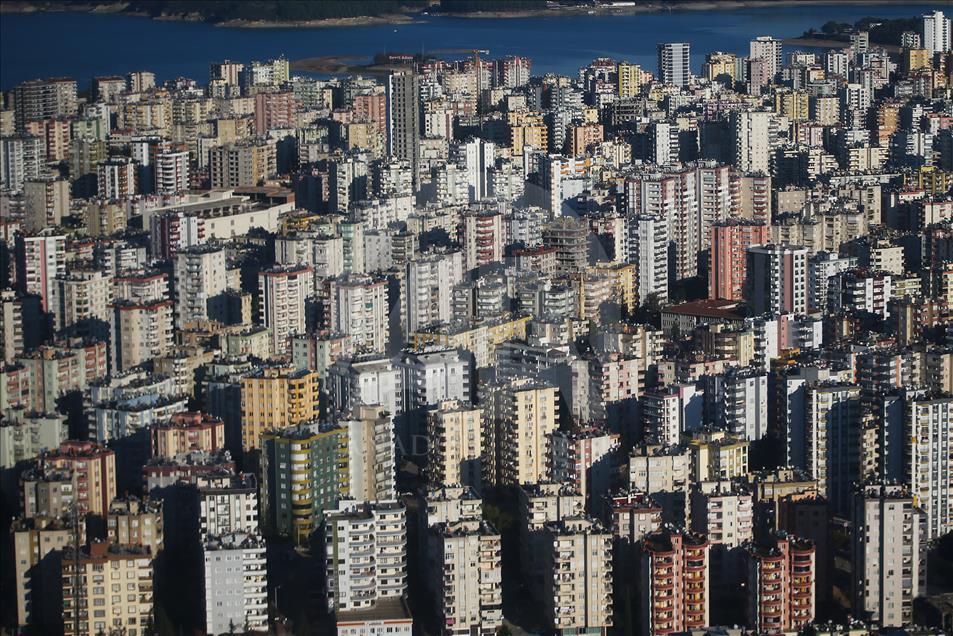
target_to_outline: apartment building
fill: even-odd
[[[232,188],[256,186],[277,173],[276,148],[274,143],[258,139],[254,139],[212,148],[209,152],[209,174],[212,188]]]
[[[746,275],[746,250],[753,246],[770,243],[770,228],[765,224],[745,219],[731,219],[714,223],[711,228],[711,260],[709,266],[709,288],[708,297],[713,299],[742,300]]]
[[[783,533],[773,533],[764,541],[746,546],[747,577],[747,625],[761,634],[783,633],[799,629],[815,620],[816,612],[816,551],[813,542]]]
[[[211,536],[220,536],[235,532],[254,533],[259,530],[259,508],[258,499],[259,493],[257,481],[252,475],[216,474],[212,472],[204,477],[200,475],[195,479],[198,495],[199,536],[202,541]]]
[[[62,77],[31,80],[18,84],[12,92],[12,102],[17,130],[23,130],[28,122],[57,117],[69,117],[77,114],[78,105],[77,90],[77,82],[73,79]]]
[[[664,522],[685,526],[690,516],[689,487],[691,483],[691,457],[687,448],[651,445],[638,447],[633,450],[629,458],[628,473],[628,485],[630,489],[650,495],[662,506],[664,513]]]
[[[69,181],[60,177],[25,181],[23,185],[24,213],[23,229],[27,232],[37,232],[49,227],[54,227],[60,225],[62,218],[70,214],[70,202]]]
[[[268,630],[268,603],[265,543],[260,535],[247,532],[234,532],[216,536],[208,536],[202,547],[204,562],[204,591],[205,629],[208,634],[230,633],[238,629],[251,632],[263,632]]]
[[[493,419],[497,423],[493,442],[495,465],[491,471],[498,483],[518,485],[540,483],[548,478],[549,436],[557,428],[559,419],[558,402],[558,389],[554,386],[543,384],[529,378],[520,378],[509,383],[491,388],[487,396],[487,400]]]
[[[180,327],[188,323],[210,319],[209,303],[227,289],[226,276],[225,249],[214,245],[199,245],[180,250],[175,254],[174,263],[175,307],[175,324]]]
[[[38,463],[43,473],[67,472],[71,477],[79,514],[93,513],[104,517],[117,493],[115,452],[101,445],[91,442],[67,440],[61,443],[58,448],[49,451],[39,456]]]
[[[174,302],[168,296],[167,275],[156,272],[144,270],[136,273],[130,272],[112,278],[113,298],[108,310],[110,329],[110,358],[113,371],[120,372],[135,367],[148,360],[162,356],[172,348],[173,340]]]
[[[483,455],[485,451],[483,440],[485,423],[482,409],[474,406],[469,403],[451,399],[441,401],[427,411],[428,464],[426,471],[430,483],[436,486],[447,484],[459,484],[472,487],[478,492],[482,492]]]
[[[85,522],[79,521],[80,527],[76,529],[68,517],[35,516],[14,521],[10,529],[14,559],[13,570],[16,599],[16,623],[20,626],[32,625],[41,628],[62,631],[63,599],[61,585],[61,550],[73,544],[79,536],[85,534]]]
[[[40,413],[17,405],[0,411],[4,418],[0,425],[0,469],[15,469],[18,464],[31,460],[41,453],[56,448],[67,439],[68,433],[65,416],[54,413]]]
[[[144,634],[153,622],[153,556],[148,548],[100,543],[93,543],[76,551],[71,545],[63,550],[62,565],[63,617],[64,634],[68,636],[94,636],[112,631],[120,631],[131,636]]]
[[[262,436],[262,510],[263,526],[282,536],[290,537],[299,545],[305,545],[323,518],[325,510],[336,508],[339,500],[350,491],[349,429],[335,425],[321,425],[309,423],[274,431],[265,432]]]
[[[450,322],[452,316],[453,286],[463,280],[463,252],[456,251],[447,253],[416,257],[405,264],[405,274],[401,282],[401,313],[404,332],[407,336],[423,327],[438,323]]]
[[[66,235],[57,234],[55,230],[47,229],[35,235],[17,235],[15,245],[16,267],[16,281],[18,290],[24,293],[39,295],[42,312],[53,313],[55,305],[54,300],[56,278],[66,274]]]
[[[754,516],[753,497],[749,490],[740,483],[734,483],[727,481],[705,482],[697,484],[691,495],[691,527],[693,531],[705,536],[711,546],[719,546],[723,550],[737,548],[754,537]]]
[[[154,167],[155,185],[154,191],[158,194],[170,195],[187,191],[190,186],[189,151],[165,151],[156,154]]]
[[[492,526],[478,518],[430,525],[427,541],[429,571],[428,576],[435,589],[432,597],[434,614],[437,619],[438,630],[441,634],[467,636],[474,634],[494,634],[502,624],[502,581],[501,536]]]
[[[403,602],[407,589],[406,581],[407,557],[406,511],[399,502],[391,500],[373,502],[341,501],[337,509],[326,512],[327,588],[328,611],[335,615],[339,634],[411,634],[412,624]]]
[[[869,483],[860,485],[855,493],[852,515],[854,532],[852,538],[852,606],[854,614],[883,627],[898,627],[911,624],[913,617],[913,605],[916,598],[926,593],[926,554],[927,518],[908,489],[899,485]]]
[[[220,419],[203,412],[181,412],[175,414],[166,421],[153,424],[150,428],[152,457],[170,457],[193,450],[214,451],[224,447],[224,422]]]
[[[464,266],[468,271],[490,263],[503,261],[503,247],[505,243],[505,226],[502,213],[497,210],[488,209],[471,211],[463,215],[461,227],[461,242],[463,246]]]
[[[389,312],[387,282],[382,279],[375,279],[368,276],[349,275],[328,281],[330,304],[330,320],[329,329],[350,336],[356,351],[384,353],[388,337],[388,316]]]
[[[850,508],[852,485],[860,479],[859,464],[861,441],[861,387],[843,384],[825,383],[805,388],[805,419],[803,429],[798,430],[793,419],[788,435],[792,450],[793,466],[803,468],[810,477],[817,480],[820,493],[831,502],[834,510],[841,514],[847,514]]]
[[[25,183],[31,180],[39,179],[45,175],[46,150],[43,137],[24,134],[23,135],[7,136],[0,137],[0,185],[14,193],[22,191]]]
[[[627,491],[611,496],[608,505],[611,521],[611,529],[614,536],[623,541],[625,545],[633,547],[649,534],[658,531],[662,526],[662,507],[650,497],[640,492],[632,490]]]
[[[297,370],[292,367],[275,366],[262,368],[242,378],[241,382],[242,408],[242,447],[246,452],[260,447],[261,436],[265,431],[283,428],[320,419],[320,397],[318,375],[310,370]]]
[[[261,271],[258,276],[259,286],[259,322],[270,330],[272,350],[277,356],[287,356],[291,350],[291,336],[305,333],[307,326],[307,299],[313,295],[313,270],[308,266],[292,266],[276,267]]]
[[[751,247],[747,250],[746,282],[745,295],[755,313],[786,313],[803,314],[807,312],[808,302],[807,269],[807,248],[798,246],[769,244]]]
[[[106,518],[106,530],[108,541],[113,544],[138,546],[148,548],[153,557],[158,554],[164,547],[163,500],[143,499],[133,496],[127,496],[112,500]]]
[[[559,634],[606,634],[613,625],[613,535],[598,522],[585,517],[564,517],[562,520],[546,523],[540,537],[540,551],[536,554],[542,573],[540,595],[543,615],[548,626]]]
[[[109,321],[109,313],[108,308],[112,300],[112,285],[110,277],[103,270],[73,268],[67,273],[56,276],[53,288],[53,305],[54,327],[58,330],[74,327],[80,333],[91,335],[104,335]]]
[[[545,571],[542,567],[541,555],[545,552],[544,532],[546,524],[564,519],[582,517],[585,513],[585,496],[570,486],[549,482],[522,485],[519,490],[520,565],[526,582],[535,595],[536,600],[541,601],[545,576]]]
[[[682,632],[695,629],[702,629],[710,625],[710,609],[709,544],[704,536],[667,527],[648,536],[641,542],[640,585],[641,632],[644,636]]]
[[[904,451],[905,475],[918,506],[927,517],[927,540],[934,540],[953,530],[953,399],[945,398],[930,399],[924,396],[906,400],[904,407],[904,436],[908,441],[908,448]]]
[[[696,433],[688,445],[691,455],[692,482],[728,480],[746,477],[748,472],[748,452],[749,444],[747,440],[734,437],[721,430],[710,430]]]

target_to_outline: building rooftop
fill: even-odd
[[[413,623],[405,598],[386,598],[378,599],[371,608],[358,610],[347,610],[337,612],[336,620],[338,627],[356,625],[373,622],[396,623]]]

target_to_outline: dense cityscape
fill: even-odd
[[[770,34],[752,33],[747,54],[693,50],[677,33],[658,33],[657,66],[599,57],[572,76],[533,73],[533,59],[472,48],[437,53],[369,51],[375,61],[335,75],[293,72],[288,59],[210,61],[208,78],[162,78],[147,69],[117,76],[39,78],[14,85],[0,99],[0,521],[0,620],[3,633],[83,636],[262,633],[367,636],[538,634],[691,635],[953,633],[953,40],[950,19],[939,10],[907,19],[819,24],[791,47]]]

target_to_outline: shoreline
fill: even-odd
[[[494,11],[461,13],[417,12],[406,12],[368,16],[348,17],[298,21],[251,20],[240,19],[212,22],[197,13],[169,13],[152,16],[139,12],[126,11],[127,3],[117,3],[113,5],[74,4],[68,3],[42,6],[29,2],[0,2],[0,13],[74,12],[145,17],[160,21],[204,22],[216,27],[257,29],[322,28],[337,28],[416,23],[422,17],[473,19],[509,19],[547,17],[568,17],[633,15],[665,12],[710,11],[728,11],[775,7],[841,5],[893,5],[895,0],[696,0],[675,5],[664,2],[650,2],[628,6],[570,6],[522,11]],[[819,48],[837,48],[831,45],[813,44]],[[791,43],[802,44],[796,41],[805,38],[791,38]]]
[[[593,7],[583,6],[507,12],[503,11],[495,11],[460,13],[439,13],[431,14],[443,17],[469,19],[493,19],[547,17],[565,17],[631,15],[666,12],[673,13],[693,11],[731,11],[745,9],[800,6],[875,5],[896,5],[895,0],[695,0],[674,5],[663,2],[652,2],[623,7],[605,6]]]
[[[850,48],[850,43],[844,41],[825,38],[793,37],[795,38],[786,38],[781,41],[785,45],[810,48],[818,48],[833,49]],[[891,53],[900,53],[901,47],[895,45],[879,44],[871,42],[871,48],[881,48]]]
[[[278,29],[285,28],[341,28],[363,26],[388,25],[395,24],[408,24],[416,22],[412,14],[385,14],[383,15],[325,19],[302,21],[282,21],[248,20],[236,19],[211,24],[216,27],[229,28],[261,29],[274,28]]]

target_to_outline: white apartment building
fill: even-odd
[[[734,152],[732,164],[742,173],[754,172],[766,174],[771,174],[771,157],[777,144],[777,124],[774,113],[765,111],[732,111],[729,122],[734,138]]]
[[[155,193],[160,194],[171,194],[183,192],[189,189],[189,154],[186,150],[179,152],[162,152],[157,154],[155,165]]]
[[[445,485],[429,489],[420,501],[421,510],[420,519],[421,536],[425,538],[428,528],[442,524],[446,526],[452,525],[460,521],[473,520],[481,520],[483,516],[482,500],[472,487],[456,485]]]
[[[838,254],[822,251],[811,256],[808,263],[808,307],[812,310],[823,311],[827,310],[829,282],[831,278],[839,273],[857,266],[857,259],[852,257],[840,257]]]
[[[462,240],[464,251],[464,264],[468,271],[490,263],[502,261],[504,241],[506,229],[503,216],[499,211],[490,209],[469,212],[463,215],[462,222]]]
[[[282,267],[276,267],[261,271],[259,275],[259,322],[271,331],[271,350],[277,355],[287,355],[291,349],[291,339],[293,335],[305,333],[307,329],[306,310],[306,301],[314,292],[313,270],[309,266],[293,265]]]
[[[16,275],[18,288],[23,292],[40,296],[42,311],[53,313],[54,309],[55,279],[66,274],[66,235],[56,234],[54,230],[48,229],[32,236],[18,236],[16,240]]]
[[[310,233],[299,233],[283,236],[278,236],[275,241],[276,263],[280,265],[306,265],[312,267],[316,279],[340,276],[344,273],[344,239],[338,236],[332,236]]]
[[[165,274],[143,270],[112,278],[114,299],[109,308],[110,336],[110,359],[112,372],[122,371],[164,354],[173,346],[173,315],[174,303],[168,296],[167,278]]]
[[[860,487],[855,494],[852,519],[854,530],[852,540],[852,594],[854,615],[884,627],[899,627],[912,624],[913,616],[913,603],[916,598],[926,593],[926,515],[915,503],[913,496],[904,487],[896,485],[868,484]]]
[[[480,201],[489,195],[488,181],[488,172],[495,164],[495,144],[481,139],[474,139],[463,145],[461,150],[466,168],[470,202]]]
[[[885,319],[888,315],[888,303],[891,298],[892,276],[888,273],[881,271],[850,269],[841,272],[830,278],[828,284],[828,309],[833,312],[848,308],[854,311],[860,311],[878,315]]]
[[[904,438],[909,442],[909,450],[905,453],[908,473],[905,478],[909,484],[917,506],[923,510],[927,521],[927,540],[934,540],[953,530],[953,399],[946,398],[932,399],[909,399],[905,406],[905,427]]]
[[[697,167],[683,168],[667,168],[662,172],[651,172],[636,174],[626,179],[625,186],[626,209],[629,214],[659,218],[666,222],[666,239],[675,245],[674,277],[678,279],[695,276],[697,272],[697,255],[701,241],[699,234],[701,230],[698,196],[706,193],[699,189],[698,184],[701,175]],[[716,214],[717,206],[708,202],[706,206],[706,217]],[[667,260],[667,244],[665,254]]]
[[[951,34],[951,20],[945,17],[943,11],[935,11],[923,15],[923,46],[932,57],[935,54],[950,51],[953,40],[953,34]]]
[[[27,181],[41,178],[46,158],[45,141],[39,136],[20,135],[0,138],[0,186],[14,192],[20,192]]]
[[[658,60],[659,76],[662,83],[678,86],[686,86],[689,82],[691,77],[690,56],[690,43],[667,43],[658,45]]]
[[[472,355],[466,349],[433,347],[429,349],[405,351],[394,358],[395,365],[401,373],[402,401],[402,408],[406,411],[421,409],[445,400],[469,401],[473,390],[471,373]]]
[[[807,262],[808,251],[806,247],[783,244],[771,244],[751,247],[747,249],[747,267],[746,296],[756,314],[765,313],[786,313],[803,314],[807,312],[808,301]]]
[[[105,325],[109,320],[109,306],[112,300],[112,281],[102,270],[73,270],[66,274],[58,275],[54,281],[53,308],[55,329],[64,329],[70,326],[100,320]]]
[[[203,542],[205,630],[209,634],[231,633],[237,630],[263,632],[268,630],[268,605],[265,543],[261,536],[251,532],[233,532],[218,536],[210,536]]]
[[[402,412],[401,374],[391,359],[372,355],[356,359],[339,359],[329,367],[327,375],[327,385],[331,403],[330,410],[342,417],[347,418],[359,404],[374,405],[395,416]]]
[[[355,350],[365,352],[385,352],[388,330],[388,297],[386,280],[378,280],[367,276],[347,275],[330,281],[331,320],[331,330],[351,336]]]
[[[682,433],[692,430],[701,426],[703,411],[703,396],[693,383],[679,383],[670,385],[664,388],[646,391],[641,398],[643,429],[646,433],[653,436],[655,442],[664,445],[673,445],[679,443]]]
[[[668,257],[668,225],[664,217],[638,215],[628,219],[629,231],[628,252],[628,261],[637,266],[638,302],[643,303],[652,296],[656,297],[661,304],[668,301],[669,262]]]
[[[134,196],[139,193],[138,174],[139,167],[136,162],[127,157],[113,157],[97,165],[98,185],[98,196],[103,199],[110,200],[117,200]]]
[[[57,414],[46,414],[33,412],[21,407],[13,407],[2,410],[3,420],[0,424],[0,469],[14,469],[19,462],[31,460],[44,451],[58,448],[61,442],[67,439],[68,432],[65,416]]]
[[[722,385],[724,397],[723,406],[718,412],[718,416],[724,418],[725,429],[735,436],[751,441],[759,440],[767,434],[768,426],[768,377],[766,373],[752,369],[748,370],[738,370],[733,368],[724,374]]]
[[[190,322],[207,320],[209,316],[209,301],[224,292],[227,286],[225,252],[223,248],[213,245],[203,245],[185,249],[176,253],[174,264],[175,296],[175,311],[176,325],[180,327]]]
[[[401,599],[406,593],[407,546],[406,527],[406,512],[402,504],[396,501],[359,502],[351,500],[340,501],[338,509],[326,511],[326,533],[328,600],[328,610],[339,615],[343,612],[370,609],[390,599]]]
[[[405,338],[422,327],[436,323],[449,322],[453,315],[453,286],[463,280],[463,255],[461,251],[421,256],[407,262],[404,276],[401,282],[401,314]]]
[[[782,67],[782,41],[770,36],[760,36],[750,41],[749,50],[749,60],[761,60],[766,64],[765,74],[770,78],[774,78],[780,71]]]
[[[233,533],[256,534],[259,528],[259,510],[257,485],[252,477],[229,477],[206,479],[200,478],[197,482],[199,493],[199,522],[200,535],[203,541],[210,536],[219,537]]]
[[[721,545],[728,549],[736,548],[753,539],[754,521],[753,498],[749,491],[728,481],[700,482],[691,495],[691,530],[707,536],[709,542],[714,545]]]

